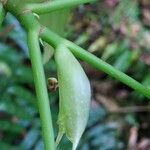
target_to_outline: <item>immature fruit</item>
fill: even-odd
[[[58,119],[59,129],[59,134],[57,139],[58,141],[61,139],[61,135],[66,134],[67,138],[73,143],[73,148],[71,149],[75,150],[84,131],[86,126],[89,114],[90,102],[91,95],[90,84],[88,79],[80,64],[79,63],[73,55],[67,48],[63,46],[60,46],[56,49],[55,54],[55,58],[57,67],[59,91],[59,95],[60,99],[59,104],[59,115]]]

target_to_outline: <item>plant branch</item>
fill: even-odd
[[[36,92],[38,101],[38,104],[41,121],[43,136],[45,150],[54,150],[55,148],[54,141],[54,137],[52,121],[50,109],[49,105],[49,100],[47,91],[45,77],[42,62],[41,55],[38,38],[38,32],[34,31],[35,30],[31,30],[29,31],[28,32],[28,43],[30,55],[32,66],[33,74],[35,85]]]
[[[42,3],[37,3],[29,4],[28,3],[27,8],[32,10],[34,13],[41,14],[49,13],[53,11],[64,9],[76,6],[76,5],[85,4],[83,3],[93,2],[97,0],[62,0],[60,1],[49,1]]]
[[[105,62],[99,58],[88,52],[82,48],[71,42],[60,37],[60,36],[46,28],[45,27],[45,31],[44,29],[41,35],[41,38],[46,42],[53,46],[54,48],[58,46],[61,43],[65,44],[72,52],[75,56],[86,62],[95,68],[108,74],[112,77],[113,77],[123,83],[140,93],[149,98],[150,98],[150,89],[144,86],[135,80],[124,73],[116,69],[112,66]]]
[[[90,53],[86,51],[82,48],[78,46],[71,42],[68,42],[68,46],[71,51],[72,51],[74,55],[82,60],[83,60],[89,64],[97,69],[102,71],[108,74],[112,77],[113,77],[123,83],[127,85],[138,92],[149,98],[150,98],[150,89],[144,86],[135,80],[124,73],[118,70],[109,64],[105,62],[99,58]]]

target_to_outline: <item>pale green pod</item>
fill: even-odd
[[[60,97],[59,106],[59,113],[58,120],[59,128],[59,132],[57,140],[59,141],[64,133],[67,137],[73,144],[73,148],[71,149],[75,150],[84,131],[88,120],[90,104],[91,94],[90,84],[88,79],[80,64],[79,63],[72,53],[65,47],[61,46],[56,49],[55,54],[55,59],[57,67],[58,80],[59,92],[59,99]]]

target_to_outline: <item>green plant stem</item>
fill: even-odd
[[[40,116],[41,124],[42,128],[43,138],[45,149],[46,150],[53,150],[55,149],[54,138],[53,128],[51,114],[50,108],[48,95],[45,77],[42,61],[39,43],[39,39],[38,41],[40,29],[41,27],[38,21],[34,15],[30,11],[24,12],[25,10],[24,5],[21,3],[18,4],[19,1],[10,1],[12,0],[6,2],[5,9],[10,12],[15,16],[17,17],[17,18],[24,28],[26,30],[28,39],[28,44],[31,62],[32,66],[34,82],[35,84],[35,88],[37,96],[39,112]]]
[[[52,31],[46,27],[44,27],[43,26],[42,31],[40,35],[40,38],[41,36],[42,40],[46,42],[54,48],[55,48],[61,44],[61,43],[65,43],[65,40],[57,34]]]
[[[52,121],[49,104],[49,100],[47,91],[45,77],[42,62],[40,49],[39,45],[38,36],[37,32],[33,30],[30,30],[27,35],[28,39],[28,44],[30,55],[32,66],[33,74],[35,85],[36,92],[38,101],[38,104],[41,121],[43,136],[45,148],[45,150],[53,150],[55,149],[54,140],[54,135],[53,130]]]
[[[4,11],[2,3],[0,3],[0,27],[2,23],[5,16],[5,11]]]
[[[43,3],[39,3],[35,4],[37,3],[29,4],[28,3],[27,8],[32,10],[35,13],[40,14],[49,13],[53,11],[59,10],[72,7],[82,4],[90,2],[93,2],[97,0],[63,0],[57,1],[57,0],[55,1],[48,1]]]
[[[45,28],[42,33],[41,36],[42,39],[51,45],[55,48],[61,43],[65,44],[72,52],[75,56],[81,59],[97,69],[102,71],[110,75],[110,76],[115,78],[121,82],[127,85],[138,92],[149,98],[150,98],[150,89],[149,89],[138,82],[124,73],[118,70],[112,66],[105,62],[99,58],[88,52],[82,48],[71,42],[62,38],[58,35],[46,28]]]
[[[118,70],[112,66],[95,56],[90,53],[86,51],[80,47],[71,42],[68,43],[68,48],[71,50],[74,55],[82,60],[83,60],[89,64],[97,69],[102,71],[110,75],[110,76],[115,78],[121,82],[127,85],[138,92],[149,98],[150,98],[150,89],[144,86],[135,80],[124,73]]]

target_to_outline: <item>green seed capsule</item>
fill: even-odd
[[[59,133],[56,142],[60,142],[59,141],[64,133],[67,137],[73,144],[73,148],[71,149],[75,150],[84,131],[88,120],[90,104],[91,94],[90,84],[88,79],[80,64],[79,63],[72,53],[65,47],[61,46],[56,49],[55,54],[55,59],[57,67],[59,91],[59,95],[60,99],[59,104],[59,115],[58,119],[59,129]]]

